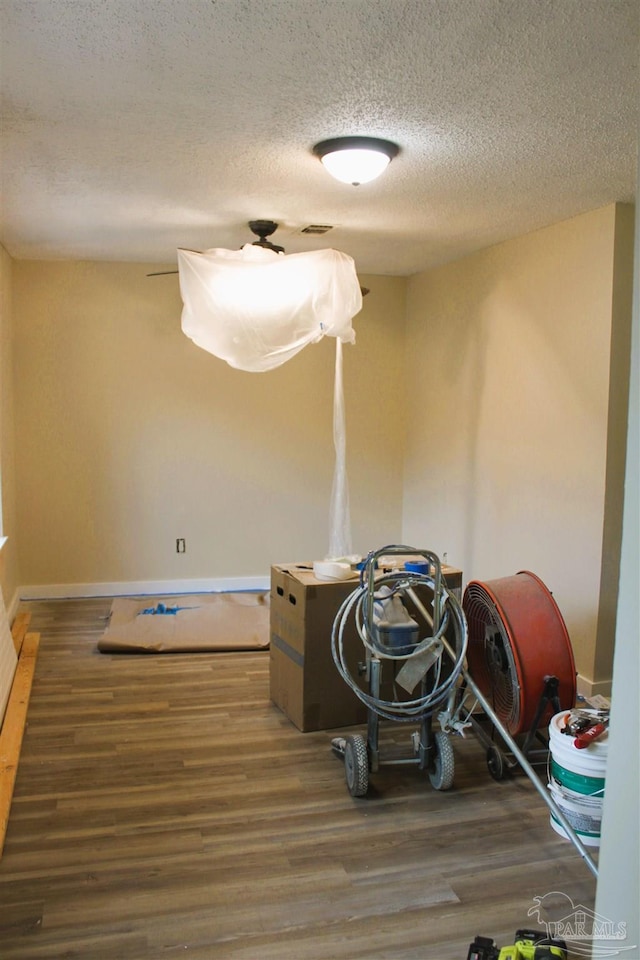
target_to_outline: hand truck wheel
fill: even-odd
[[[436,790],[444,791],[449,789],[453,786],[455,764],[454,753],[449,739],[447,735],[444,731],[438,731],[434,737],[434,742],[435,756],[433,764],[428,773],[431,784]]]
[[[486,757],[487,766],[490,773],[494,780],[499,781],[504,780],[506,773],[506,768],[504,756],[499,748],[492,744],[487,750]]]
[[[365,796],[368,790],[369,778],[369,767],[367,745],[365,738],[360,735],[351,735],[346,738],[344,756],[345,776],[348,789],[352,797],[360,797]]]

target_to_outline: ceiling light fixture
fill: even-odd
[[[195,344],[227,362],[230,366],[247,371],[265,371],[275,368],[296,354],[305,346],[329,335],[350,343],[356,338],[350,322],[362,307],[362,294],[352,257],[332,248],[285,255],[284,248],[267,239],[276,231],[278,223],[268,220],[249,221],[250,230],[260,239],[244,244],[240,250],[213,248],[202,252],[178,249],[178,266],[180,289],[183,301],[182,330]]]
[[[348,136],[323,141],[313,146],[313,152],[321,161],[330,174],[339,181],[357,186],[374,180],[385,170],[389,163],[399,153],[399,146],[389,141],[377,138],[358,136]]]

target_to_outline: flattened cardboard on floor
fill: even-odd
[[[109,624],[98,644],[100,652],[162,653],[184,653],[217,650],[244,650],[263,649],[269,646],[269,595],[264,592],[239,592],[235,593],[200,594],[156,598],[115,598],[112,604]],[[167,612],[144,612],[164,608]]]

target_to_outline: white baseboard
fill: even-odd
[[[181,595],[195,593],[254,591],[270,590],[270,577],[231,577],[183,580],[115,582],[37,585],[21,586],[17,588],[10,609],[17,606],[20,600],[34,600],[151,595]]]

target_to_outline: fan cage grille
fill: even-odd
[[[521,692],[513,650],[502,618],[490,596],[479,584],[471,584],[465,595],[465,609],[469,630],[468,663],[471,675],[489,701],[500,720],[511,733],[518,728],[521,711]]]

